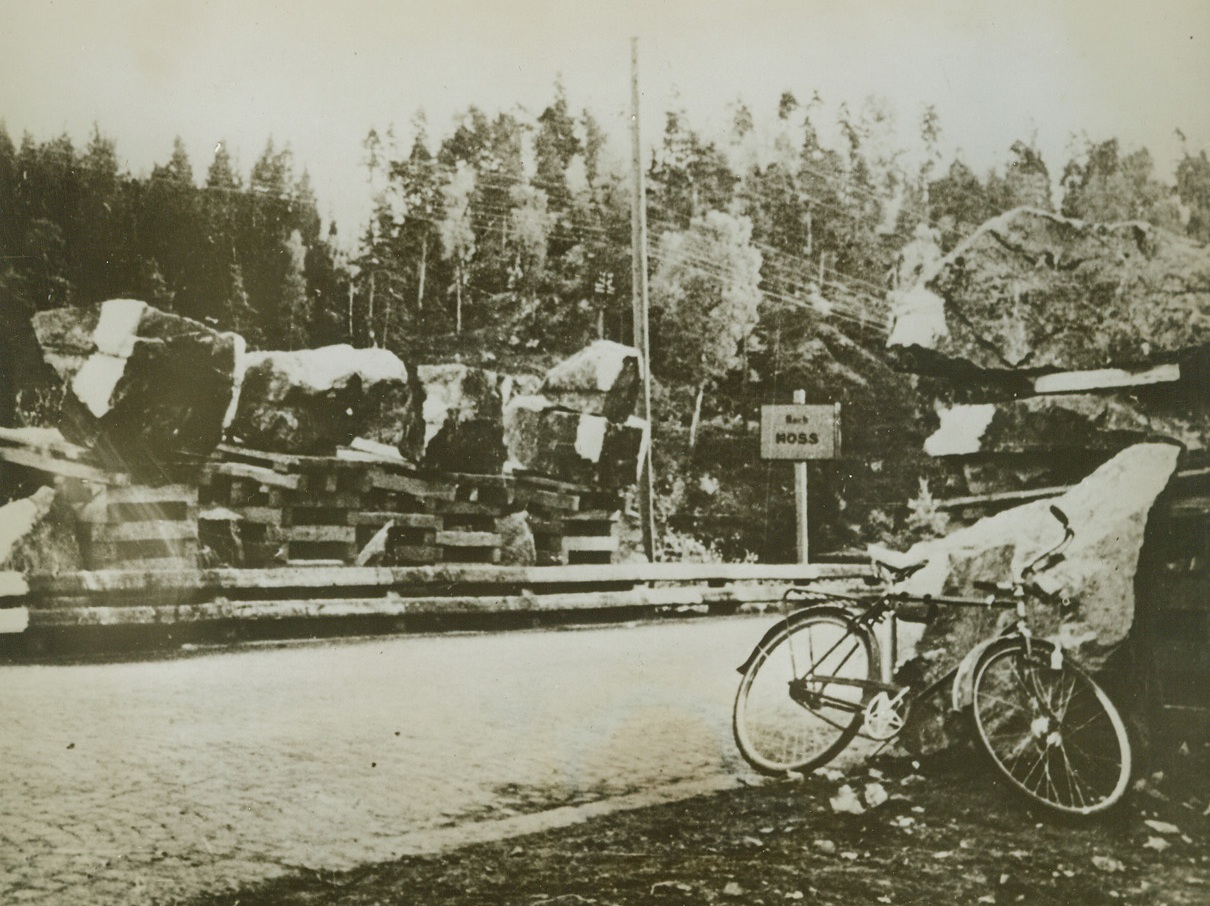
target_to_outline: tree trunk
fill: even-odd
[[[699,385],[695,401],[694,409],[690,427],[689,447],[691,454],[696,448],[696,443],[697,433],[700,422],[702,404],[706,385],[704,381]]]
[[[422,240],[422,252],[419,267],[417,302],[417,310],[422,312],[426,272],[427,258],[427,235]]]
[[[462,328],[462,286],[463,280],[462,267],[459,265],[455,278],[456,300],[456,334],[460,335]]]
[[[375,336],[374,323],[375,273],[371,271],[370,278],[370,284],[367,314],[367,326],[368,338],[372,346],[377,347],[378,344]]]

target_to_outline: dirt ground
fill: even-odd
[[[1168,745],[1122,807],[1103,819],[1059,820],[1034,809],[999,782],[975,751],[966,749],[923,763],[903,759],[875,761],[846,776],[826,770],[803,779],[766,782],[671,804],[609,815],[573,827],[462,848],[436,856],[412,857],[337,874],[310,872],[279,879],[257,888],[215,893],[194,906],[247,906],[251,904],[358,904],[601,904],[861,904],[1157,904],[1210,904],[1210,742]],[[833,800],[846,785],[866,810],[860,814],[836,810]]]

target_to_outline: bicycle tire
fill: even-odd
[[[851,613],[839,607],[821,606],[792,616],[788,624],[766,637],[752,654],[738,688],[733,711],[733,734],[740,753],[751,766],[765,774],[782,774],[789,771],[803,772],[828,763],[851,742],[862,726],[864,704],[871,695],[868,686],[821,683],[812,687],[824,697],[846,703],[844,708],[832,707],[820,700],[815,709],[791,696],[789,682],[818,673],[861,681],[876,681],[880,669],[877,641],[867,628],[853,625]],[[841,645],[828,654],[828,649],[837,642]]]
[[[1023,638],[1008,638],[990,647],[977,664],[972,683],[972,706],[975,725],[982,744],[998,768],[1017,790],[1044,806],[1065,814],[1085,816],[1103,812],[1118,804],[1128,788],[1132,766],[1131,746],[1122,717],[1102,688],[1065,653],[1059,668],[1052,667],[1053,644],[1033,639],[1028,653]]]

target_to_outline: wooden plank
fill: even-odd
[[[500,515],[501,507],[496,505],[474,501],[451,500],[453,501],[441,501],[437,503],[435,508],[437,512],[443,515],[467,515],[496,516]]]
[[[133,523],[180,522],[196,523],[199,516],[197,506],[177,501],[144,504],[138,503],[110,503],[104,500],[93,500],[77,513],[77,522],[97,525]]]
[[[56,429],[36,428],[14,428],[0,427],[0,445],[8,447],[17,447],[46,454],[53,454],[72,460],[85,459],[91,457],[91,450],[66,441]]]
[[[85,527],[87,538],[86,543],[93,545],[105,542],[144,541],[159,541],[196,540],[198,535],[197,522],[156,520],[152,521],[105,524],[92,524]]]
[[[282,474],[271,469],[246,463],[230,462],[210,464],[207,468],[218,474],[232,477],[250,479],[264,485],[291,490],[297,490],[301,482],[301,476],[294,474]]]
[[[504,491],[515,489],[517,482],[512,476],[504,475],[492,475],[472,473],[440,473],[458,485],[474,488],[485,488]]]
[[[1145,370],[1133,371],[1112,368],[1047,374],[1034,378],[1034,392],[1040,394],[1075,393],[1096,390],[1140,386],[1179,381],[1181,376],[1180,367],[1176,364],[1163,364]]]
[[[184,566],[196,562],[196,554],[191,556],[178,556],[170,555],[162,557],[140,557],[127,560],[117,560],[111,561],[106,564],[108,568],[138,570],[156,570],[168,572],[180,570]]]
[[[386,462],[406,467],[411,466],[397,448],[391,445],[362,438],[354,438],[348,446],[337,447],[336,454],[337,458],[353,461],[368,462]]]
[[[1204,517],[1210,515],[1210,496],[1190,496],[1172,500],[1169,505],[1169,514],[1174,517],[1183,518]]]
[[[578,510],[580,503],[580,497],[542,490],[525,489],[522,493],[518,494],[518,499],[529,505],[552,511],[573,513]]]
[[[441,548],[431,545],[408,544],[390,545],[387,552],[391,558],[402,562],[422,564],[429,563],[437,563],[441,561],[443,553]]]
[[[249,506],[244,507],[236,506],[231,508],[240,516],[242,522],[277,526],[281,526],[283,522],[283,508],[275,507]]]
[[[498,547],[502,542],[502,535],[492,532],[456,531],[437,531],[434,542],[440,547]]]
[[[410,597],[393,596],[364,598],[322,599],[310,598],[267,601],[232,601],[224,599],[194,604],[73,607],[30,611],[31,625],[39,627],[141,625],[201,622],[219,620],[255,620],[306,619],[424,614],[578,611],[598,609],[685,606],[703,603],[701,591],[694,589],[639,589],[631,591],[557,594],[553,595],[498,595]]]
[[[291,542],[339,542],[354,543],[356,539],[356,527],[351,525],[293,525],[284,528],[282,532],[285,539]]]
[[[112,486],[128,484],[130,479],[124,474],[108,472],[99,468],[75,461],[54,458],[40,453],[13,447],[0,447],[0,460],[50,474],[79,479]]]
[[[368,525],[373,526],[382,525],[393,521],[398,528],[442,529],[444,521],[440,516],[422,513],[372,512],[355,512],[350,515],[350,520],[353,525]]]
[[[361,495],[354,492],[333,492],[292,491],[285,489],[273,489],[269,496],[269,505],[282,507],[288,512],[296,509],[323,508],[353,510],[360,508],[362,501]]]
[[[422,499],[455,500],[457,488],[453,485],[407,475],[396,474],[377,468],[369,470],[367,481],[376,489],[401,492]]]
[[[850,564],[719,564],[679,563],[627,564],[533,567],[477,565],[443,565],[404,567],[344,567],[328,570],[298,570],[287,568],[248,569],[222,568],[150,574],[134,571],[84,571],[27,577],[31,593],[45,596],[166,590],[233,591],[241,589],[279,590],[342,587],[414,587],[426,585],[490,584],[524,586],[614,584],[660,582],[773,582],[796,583],[867,576],[870,569]]]
[[[589,489],[583,485],[565,481],[536,473],[519,470],[511,475],[519,487],[524,487],[550,490],[568,495],[577,496]]]
[[[600,536],[566,536],[562,539],[561,548],[564,552],[614,552],[618,550],[618,540],[609,534]]]
[[[296,454],[268,451],[220,443],[215,452],[221,462],[239,461],[253,463],[264,463],[279,471],[319,470],[357,468],[359,463],[348,461],[336,456],[323,456]]]
[[[112,556],[118,559],[139,559],[143,557],[159,557],[168,556],[167,551],[177,552],[173,555],[182,555],[196,549],[196,535],[177,538],[168,538],[158,537],[150,539],[143,538],[99,540],[94,541],[82,540],[81,548],[85,555],[103,558]],[[145,554],[131,553],[133,551],[145,551]]]
[[[615,510],[596,509],[580,511],[561,517],[565,523],[576,523],[587,522],[591,523],[602,522],[612,523],[619,515],[619,511]]]
[[[178,502],[196,506],[198,496],[197,487],[182,484],[161,486],[133,485],[111,488],[104,492],[106,501],[111,504],[125,503],[130,504],[143,504],[167,502]]]
[[[955,509],[974,506],[981,506],[1009,502],[1020,502],[1058,496],[1071,489],[1068,485],[1044,488],[951,498],[936,501],[935,505],[940,509]]]

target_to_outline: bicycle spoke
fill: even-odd
[[[988,700],[998,702],[1017,711],[1024,713],[1030,713],[1023,707],[1017,703],[989,693],[984,693],[980,696],[982,700]]]
[[[1088,801],[1080,787],[1080,780],[1072,764],[1064,747],[1060,747],[1065,765],[1069,788],[1072,792],[1072,801],[1075,802],[1075,794],[1079,792],[1080,803],[1081,807],[1087,807]]]

